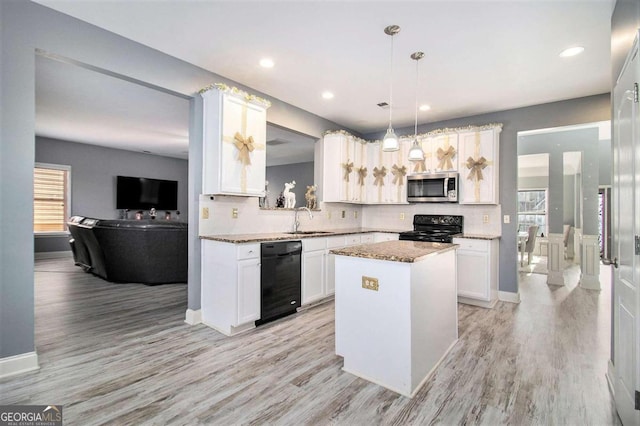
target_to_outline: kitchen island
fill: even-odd
[[[343,370],[409,397],[413,396],[457,341],[456,244],[407,241],[389,241],[330,250],[335,255],[335,303],[336,353],[344,358]]]

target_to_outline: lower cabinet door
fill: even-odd
[[[488,261],[489,257],[488,253],[458,249],[457,258],[457,267],[458,295],[461,296],[490,301],[489,276],[489,265]]]
[[[257,258],[255,259],[240,260],[237,262],[238,274],[237,289],[238,293],[237,298],[238,305],[237,312],[237,321],[236,326],[260,319],[260,262]]]
[[[331,295],[335,293],[335,255],[330,254],[328,250],[325,257],[326,263],[326,274],[325,278],[326,282],[326,296]]]
[[[307,304],[325,297],[325,250],[318,250],[316,251],[306,252],[302,254],[303,261],[302,264],[302,304]]]

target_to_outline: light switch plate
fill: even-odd
[[[331,212],[329,209],[327,212],[327,219],[331,219]]]
[[[354,211],[354,219],[357,219],[358,217],[358,212],[356,211]]]
[[[400,214],[400,220],[405,220],[405,213],[403,212],[401,213]]]
[[[203,207],[202,210],[202,219],[208,219],[209,217],[209,208],[207,207]]]
[[[510,215],[504,215],[503,220],[503,221],[505,224],[509,224],[510,222]]]
[[[489,215],[485,214],[484,214],[482,218],[483,225],[484,224],[488,224],[489,222]]]
[[[233,219],[237,219],[238,217],[238,210],[237,208],[233,208],[232,211],[232,217]]]
[[[345,210],[342,210],[341,213],[341,217],[344,218],[345,218],[345,213],[346,215]]]

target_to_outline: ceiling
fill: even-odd
[[[249,1],[207,0],[203,1],[39,0],[37,2],[201,67],[361,133],[376,132],[387,128],[389,111],[375,105],[389,100],[391,38],[382,31],[389,24],[401,25],[401,32],[394,37],[393,78],[393,125],[397,128],[413,125],[416,92],[420,103],[431,104],[431,110],[419,113],[419,124],[603,93],[610,91],[610,20],[614,0],[556,1],[534,0],[472,1]],[[174,109],[166,101],[159,114],[151,114],[153,103],[136,112],[149,111],[148,126],[161,134],[151,135],[167,146],[180,135],[184,143],[169,156],[184,156],[186,121],[181,107],[173,119],[162,114]],[[64,135],[81,126],[66,109],[39,105],[38,130],[57,134],[59,138],[74,140]],[[82,109],[85,126],[91,114],[101,115],[108,106],[151,102],[137,100],[136,90],[102,90],[101,96]],[[46,91],[40,86],[37,100],[55,105],[56,101],[46,98],[58,96],[60,102],[77,102],[69,94]],[[65,72],[58,75],[61,87],[84,86],[82,73]],[[585,53],[571,58],[559,58],[562,49],[577,45],[585,46]],[[419,49],[427,54],[420,62],[419,85],[415,91],[416,63],[408,57]],[[113,120],[104,133],[117,128],[123,141],[129,132],[128,126],[113,126]],[[257,64],[262,57],[271,57],[276,65],[271,69],[262,68]],[[131,146],[145,137],[131,130]],[[326,89],[336,95],[330,101],[320,97]],[[100,83],[85,74],[87,85]],[[90,106],[103,101],[105,108]],[[109,119],[117,120],[115,108]],[[174,126],[178,121],[182,123],[181,130]]]

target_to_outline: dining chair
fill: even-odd
[[[525,245],[524,250],[527,254],[527,264],[531,264],[531,257],[533,250],[534,252],[536,237],[537,239],[538,225],[531,225],[528,229],[528,235],[527,239],[524,243]]]

